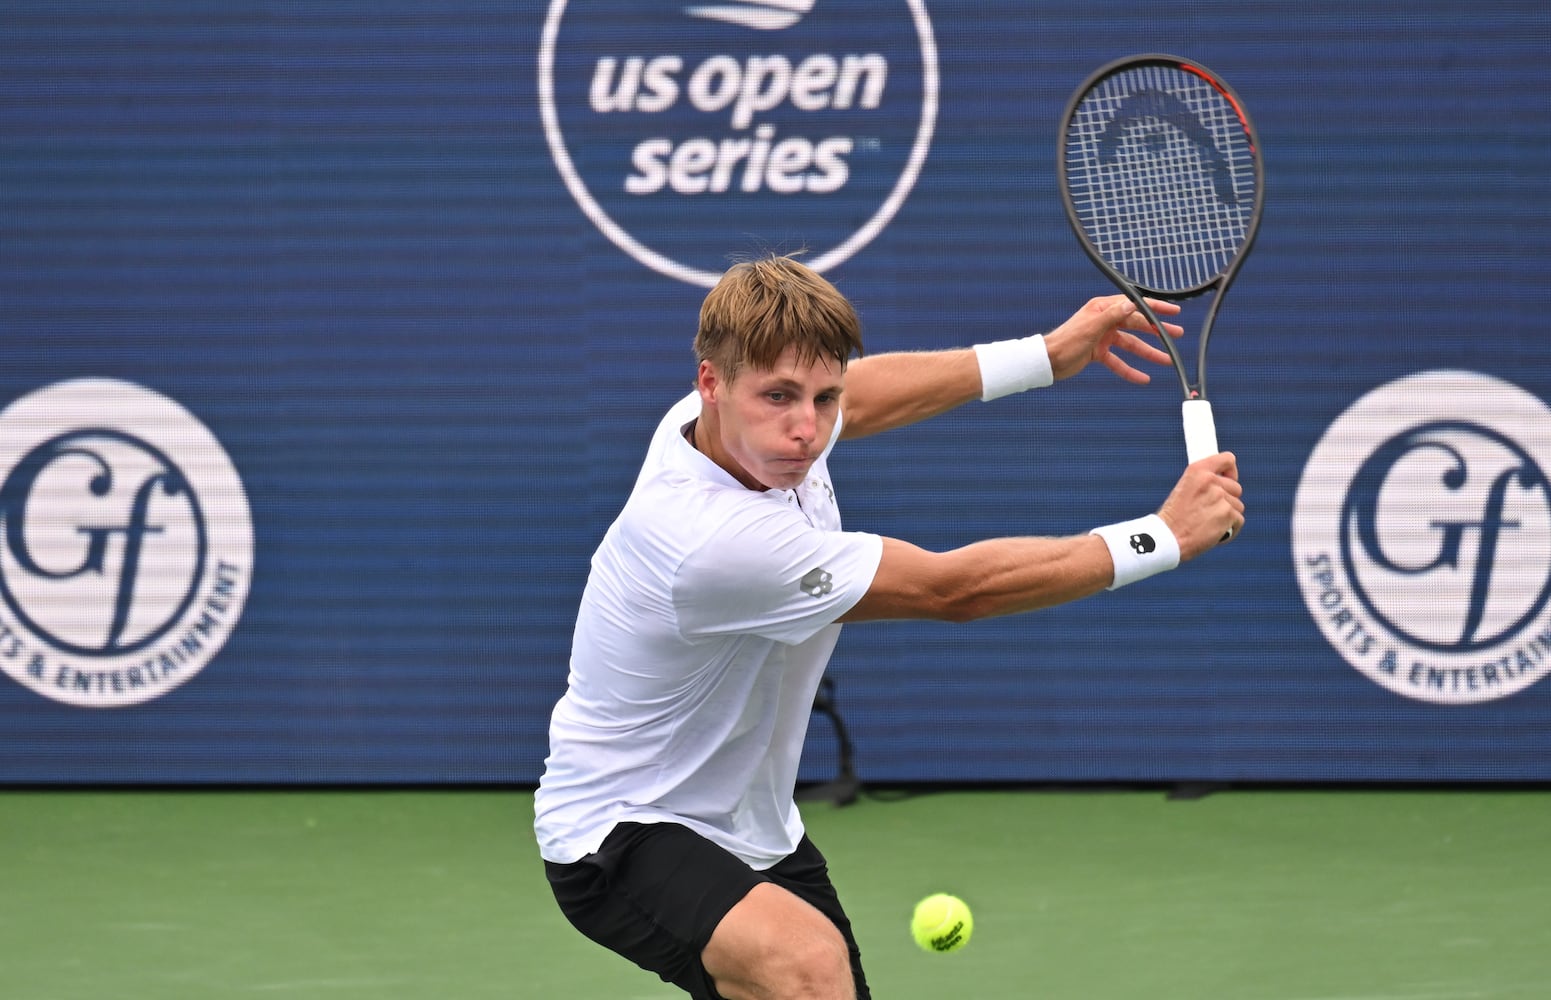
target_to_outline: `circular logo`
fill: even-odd
[[[895,0],[889,4],[803,0],[730,0],[720,3],[643,5],[625,0],[551,0],[539,52],[540,112],[553,159],[573,198],[601,233],[643,265],[687,283],[713,286],[726,268],[726,254],[757,238],[816,253],[809,265],[822,272],[846,260],[885,229],[911,191],[929,149],[937,111],[938,74],[935,43],[924,0]]]
[[[243,487],[225,451],[205,426],[172,399],[135,385],[104,378],[60,382],[17,400],[0,415],[0,667],[12,678],[50,699],[83,707],[118,707],[149,701],[192,678],[217,654],[237,624],[247,595],[253,552],[251,520]]]
[[[1442,704],[1469,704],[1510,696],[1537,681],[1551,666],[1551,439],[1551,407],[1510,382],[1466,371],[1428,371],[1381,386],[1359,399],[1329,427],[1307,462],[1295,501],[1292,526],[1293,558],[1306,606],[1329,643],[1355,668],[1382,686],[1407,697]]]

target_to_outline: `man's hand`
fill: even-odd
[[[1189,465],[1158,513],[1178,539],[1183,563],[1232,537],[1236,537],[1245,522],[1245,505],[1242,499],[1243,489],[1239,482],[1235,456],[1227,451],[1209,456]]]
[[[1143,340],[1134,330],[1153,336],[1161,335],[1123,294],[1092,299],[1068,320],[1044,337],[1055,380],[1061,380],[1076,374],[1093,361],[1098,361],[1119,377],[1134,384],[1147,384],[1151,375],[1134,367],[1117,353],[1117,348],[1154,364],[1170,365],[1170,357],[1165,351]],[[1161,316],[1178,314],[1182,309],[1178,304],[1147,298],[1148,305]],[[1162,334],[1178,337],[1183,334],[1183,327],[1165,322]]]

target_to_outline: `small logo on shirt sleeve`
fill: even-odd
[[[820,567],[810,571],[800,580],[800,588],[811,597],[818,598],[830,593],[833,589],[832,576],[830,572]]]

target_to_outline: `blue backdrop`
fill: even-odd
[[[1543,433],[1533,401],[1551,399],[1546,261],[1551,255],[1551,14],[1540,0],[1501,3],[861,1],[703,7],[610,2],[16,3],[0,14],[0,399],[8,481],[0,667],[0,782],[534,782],[542,768],[548,712],[564,685],[572,616],[592,549],[625,497],[656,416],[689,387],[701,279],[739,254],[803,248],[860,307],[870,352],[949,347],[1050,328],[1107,286],[1069,232],[1055,187],[1056,125],[1072,88],[1097,66],[1132,51],[1165,51],[1200,60],[1232,82],[1256,118],[1269,171],[1259,246],[1224,304],[1212,346],[1212,387],[1221,444],[1239,455],[1251,516],[1242,538],[1181,571],[1062,609],[968,626],[898,623],[849,627],[831,669],[864,781],[1551,779],[1551,685],[1533,683],[1551,654]],[[1067,534],[1155,509],[1184,460],[1173,378],[1134,390],[1096,369],[1062,385],[843,447],[832,464],[849,526],[943,549],[997,533]],[[180,564],[220,628],[137,610],[110,544],[119,589],[76,591],[110,639],[65,643],[70,612],[25,581],[19,477],[51,431],[120,429],[150,443],[163,425],[105,394],[95,411],[54,390],[81,378],[165,398],[220,444],[246,499],[197,508],[214,529],[250,519],[251,564],[229,559],[244,603],[222,603],[197,563]],[[1458,419],[1457,400],[1484,399],[1490,437],[1524,460],[1499,505],[1472,519],[1429,513],[1443,473],[1397,479],[1380,516],[1420,523],[1391,575],[1467,574],[1409,596],[1372,585],[1386,561],[1346,554],[1347,509],[1318,522],[1319,497],[1344,489],[1342,414],[1398,380],[1440,369],[1462,374],[1457,394],[1416,392],[1409,425]],[[158,667],[126,646],[163,635],[205,645]],[[33,497],[26,524],[69,519],[68,483]],[[816,720],[805,774],[823,778],[834,765],[828,727]],[[1486,523],[1512,542],[1514,576],[1491,577],[1493,564]],[[191,466],[210,446],[180,438],[149,453]],[[1428,638],[1416,615],[1453,619],[1484,609],[1448,639]],[[166,506],[146,526],[149,546],[174,537]],[[93,535],[83,520],[56,529],[66,550]],[[1452,525],[1463,546],[1447,566],[1437,554]],[[1398,409],[1377,397],[1364,427]],[[1321,554],[1346,576],[1319,577]]]

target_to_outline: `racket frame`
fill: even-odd
[[[1088,257],[1133,303],[1141,314],[1156,328],[1178,376],[1186,403],[1185,418],[1187,441],[1191,439],[1193,425],[1198,438],[1211,428],[1210,408],[1190,407],[1192,401],[1206,402],[1206,351],[1216,317],[1231,282],[1253,247],[1261,219],[1264,197],[1264,169],[1259,135],[1239,96],[1220,76],[1198,62],[1165,53],[1145,53],[1119,58],[1098,68],[1073,92],[1062,114],[1058,137],[1057,160],[1058,187],[1069,223]],[[1074,114],[1088,94],[1110,75],[1147,65],[1163,65],[1200,77],[1231,105],[1248,136],[1255,179],[1252,205],[1243,240],[1228,266],[1202,283],[1184,290],[1165,292],[1132,282],[1104,259],[1082,225],[1069,185],[1067,162],[1068,136]],[[1214,288],[1216,292],[1203,320],[1197,350],[1195,377],[1193,382],[1173,338],[1162,333],[1163,325],[1144,297],[1178,302],[1194,298]],[[1215,452],[1215,432],[1211,432],[1211,452]]]

